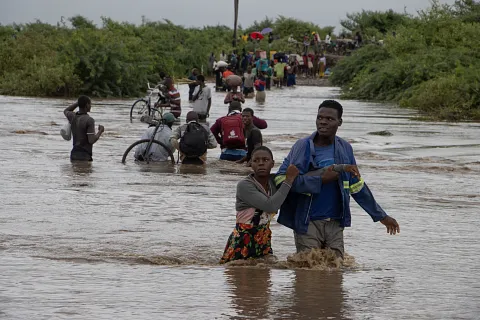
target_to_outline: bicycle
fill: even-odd
[[[175,165],[175,159],[173,154],[171,150],[163,143],[154,139],[159,129],[162,130],[164,125],[163,120],[162,114],[162,110],[159,110],[155,108],[151,109],[155,114],[155,112],[159,113],[160,119],[154,119],[150,122],[151,124],[155,123],[155,129],[151,138],[149,139],[142,139],[135,142],[127,148],[123,155],[122,159],[122,163],[125,164],[127,157],[131,150],[140,145],[147,142],[147,145],[144,151],[141,155],[143,161],[147,163],[147,164],[151,161],[152,153],[149,152],[153,144],[159,145],[167,151],[172,164]]]
[[[165,104],[167,101],[166,89],[164,85],[160,84],[154,87],[155,88],[150,87],[150,83],[147,83],[148,90],[147,91],[147,95],[143,98],[136,100],[133,104],[130,111],[130,120],[132,123],[135,115],[139,116],[141,121],[147,116],[148,117],[152,116],[152,110],[158,110],[157,106],[161,104]],[[152,98],[154,95],[158,95],[158,99],[156,103],[152,106]],[[155,118],[155,112],[153,112],[153,120],[160,120]]]

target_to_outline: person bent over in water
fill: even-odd
[[[73,148],[71,151],[70,157],[71,161],[92,161],[93,149],[93,144],[96,143],[104,132],[104,127],[101,125],[98,126],[98,132],[95,134],[95,120],[87,114],[91,111],[91,101],[89,97],[85,96],[80,96],[77,102],[71,105],[64,110],[64,114],[71,125],[71,129],[73,138]],[[77,107],[79,108],[78,112],[73,112]]]
[[[163,125],[160,126],[155,135],[154,139],[164,144],[168,147],[170,151],[174,152],[174,149],[170,142],[170,137],[172,133],[172,126],[175,121],[175,116],[171,113],[165,113],[162,117]],[[155,162],[168,161],[169,157],[168,151],[163,147],[157,144],[151,144],[149,151],[149,160]],[[137,146],[135,152],[134,156],[137,161],[146,161],[145,156],[145,152],[148,145],[148,141]],[[150,140],[155,132],[156,125],[152,124],[143,134],[140,139],[146,139]]]
[[[247,153],[245,149],[246,143],[244,131],[244,126],[241,113],[242,109],[240,102],[234,100],[230,105],[228,114],[227,115],[216,120],[215,124],[210,129],[216,139],[222,150],[220,157],[221,160],[233,161],[237,161],[245,157]],[[266,121],[254,116],[252,120],[253,125],[260,129],[265,129],[267,125]]]
[[[187,112],[186,123],[176,128],[172,133],[170,140],[172,146],[180,152],[180,159],[183,164],[202,164],[206,163],[207,149],[212,149],[217,147],[217,143],[213,134],[210,130],[207,125],[199,123],[199,119],[198,114],[194,111]]]
[[[299,173],[298,169],[293,165],[289,166],[287,170],[285,179],[277,189],[274,180],[274,175],[269,174],[274,165],[273,156],[271,150],[264,145],[255,149],[252,154],[252,168],[254,172],[242,180],[237,184],[236,199],[236,225],[228,240],[222,257],[219,263],[225,263],[230,261],[242,259],[257,258],[273,254],[271,243],[271,237],[270,222],[286,198],[294,181]]]

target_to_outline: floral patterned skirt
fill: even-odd
[[[219,263],[224,263],[235,260],[254,258],[258,258],[269,254],[273,254],[273,251],[271,247],[271,231],[269,227],[269,223],[267,224],[256,226],[249,224],[243,224],[237,223],[227,242],[224,253]]]

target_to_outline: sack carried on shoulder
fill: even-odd
[[[197,158],[203,155],[207,150],[208,138],[208,134],[205,128],[201,124],[194,122],[190,122],[187,126],[186,130],[180,140],[179,147],[180,151],[188,158]]]
[[[60,133],[63,138],[63,139],[68,141],[71,140],[72,131],[71,130],[71,125],[68,121],[65,125],[63,125],[60,131]]]
[[[245,149],[245,138],[243,130],[243,124],[242,119],[240,113],[235,115],[229,116],[222,118],[222,146],[231,149]]]

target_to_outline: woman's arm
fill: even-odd
[[[285,200],[290,190],[291,186],[284,181],[281,186],[273,196],[267,197],[264,193],[257,189],[257,188],[253,182],[246,180],[241,180],[237,185],[237,197],[243,202],[257,209],[267,212],[277,212]]]
[[[304,176],[322,176],[324,173],[329,167],[325,167],[323,168],[311,171],[307,172],[309,173],[304,174]],[[339,173],[342,172],[346,171],[345,169],[346,165],[344,164],[340,164],[336,165],[333,165],[332,171],[339,172]]]

